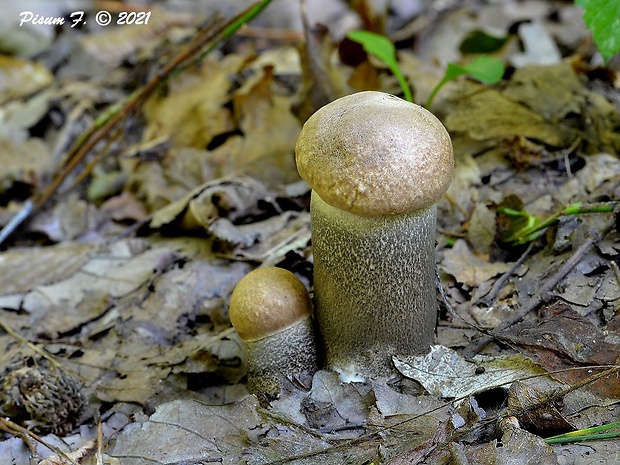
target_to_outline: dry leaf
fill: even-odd
[[[476,355],[472,361],[467,361],[458,355],[454,350],[441,346],[432,346],[430,352],[423,356],[394,356],[394,362],[396,367],[402,374],[419,382],[431,395],[446,398],[459,398],[492,389],[501,385],[506,386],[515,380],[535,375],[544,375],[545,371],[521,355],[495,357]],[[550,381],[545,381],[544,386],[552,385]],[[483,367],[484,371],[479,373],[478,367]]]
[[[136,25],[127,27],[103,28],[100,32],[81,37],[81,44],[90,54],[111,65],[119,65],[122,60],[139,51],[151,48],[165,37],[167,32],[175,27],[192,25],[195,21],[196,17],[188,13],[174,12],[151,6],[148,11],[149,17],[147,21],[148,25]],[[145,15],[147,9],[140,13]]]
[[[453,247],[444,251],[444,258],[439,267],[445,272],[455,277],[458,282],[472,288],[477,287],[494,277],[507,271],[510,267],[510,263],[491,263],[483,261],[471,252],[464,240],[459,239],[455,243]]]
[[[189,147],[205,149],[216,136],[235,130],[231,113],[225,106],[231,86],[230,74],[238,73],[249,58],[243,55],[232,54],[219,61],[210,55],[206,57],[200,69],[194,72],[186,72],[171,82],[169,91],[166,95],[151,98],[144,109],[147,126],[142,141],[148,141],[166,136],[172,140],[172,147]]]
[[[40,180],[51,172],[52,165],[52,157],[46,145],[42,140],[35,138],[31,138],[21,143],[17,144],[7,139],[0,138],[0,165],[2,169],[0,173],[0,195],[7,195],[15,184],[23,184],[17,192],[10,193],[14,200],[21,189],[23,197],[28,197],[28,189],[33,191],[39,187]]]
[[[469,137],[477,141],[495,140],[513,137],[519,135],[541,141],[548,145],[558,147],[568,147],[578,137],[578,133],[573,129],[558,125],[553,122],[545,120],[543,116],[515,101],[498,91],[473,82],[461,81],[457,85],[454,91],[455,98],[452,104],[451,109],[444,122],[446,126],[450,131],[466,133]]]
[[[279,185],[299,180],[294,160],[294,148],[300,129],[300,124],[290,110],[291,102],[290,97],[276,93],[274,89],[274,71],[272,66],[266,66],[260,75],[249,81],[233,95],[233,105],[236,124],[243,135],[235,135],[227,139],[225,143],[213,150],[212,155],[217,164],[221,167],[223,175],[235,175],[244,174],[255,178],[264,183],[270,188],[275,188]]]

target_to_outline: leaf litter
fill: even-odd
[[[298,183],[292,154],[301,123],[326,99],[371,87],[398,93],[395,78],[367,57],[353,67],[331,53],[343,45],[347,20],[373,22],[368,12],[342,9],[339,20],[311,32],[321,9],[310,5],[303,18],[309,27],[286,36],[254,38],[247,29],[161,87],[108,139],[92,148],[108,156],[88,161],[98,169],[89,177],[71,171],[51,207],[40,211],[0,255],[1,388],[4,397],[0,457],[28,464],[28,446],[50,463],[69,463],[61,452],[74,453],[74,463],[161,463],[425,463],[561,463],[587,463],[596,454],[611,456],[606,444],[549,446],[540,437],[613,421],[618,417],[619,290],[619,242],[614,213],[565,217],[526,248],[501,243],[500,204],[512,194],[530,215],[545,218],[571,203],[615,200],[620,192],[618,100],[605,97],[616,88],[582,58],[573,56],[558,62],[556,51],[579,47],[587,35],[570,7],[532,1],[526,17],[509,6],[462,4],[448,12],[435,5],[424,6],[390,33],[404,41],[417,38],[413,47],[400,47],[397,58],[421,102],[441,76],[441,64],[460,59],[458,44],[475,26],[509,37],[496,56],[518,66],[498,85],[486,86],[463,79],[447,84],[434,106],[453,137],[457,167],[453,188],[440,205],[438,263],[444,295],[436,343],[429,355],[412,358],[394,354],[401,376],[384,382],[342,384],[332,372],[318,371],[309,392],[292,383],[269,406],[246,394],[243,346],[227,319],[228,300],[236,282],[257,265],[278,265],[295,271],[309,287],[313,281],[307,186]],[[0,218],[5,225],[26,200],[42,190],[72,143],[99,115],[101,106],[117,102],[146,80],[195,33],[203,16],[159,8],[159,20],[153,29],[119,28],[103,31],[61,32],[44,60],[25,55],[3,70],[2,134],[4,156]],[[70,399],[83,399],[71,416],[53,415],[17,395],[22,379],[69,387]],[[525,19],[536,20],[536,29],[517,31],[526,53],[517,48],[510,27]],[[476,335],[491,333],[497,342],[470,358]],[[528,304],[533,309],[501,332],[493,332]],[[445,41],[442,34],[456,23],[472,28]],[[548,51],[531,50],[531,33],[545,39]],[[59,414],[62,396],[48,398]],[[45,435],[39,442],[22,428]],[[11,84],[17,71],[25,85]],[[389,17],[388,29],[399,22]]]

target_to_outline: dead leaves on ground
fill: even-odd
[[[219,460],[225,462],[267,463],[299,456],[295,463],[364,463],[380,458],[391,463],[440,463],[450,460],[556,463],[551,448],[528,430],[546,431],[544,419],[552,418],[554,427],[581,427],[612,420],[617,413],[618,383],[614,374],[582,387],[585,379],[618,362],[618,306],[620,238],[614,231],[601,240],[547,298],[565,304],[545,307],[501,335],[518,355],[481,357],[473,364],[442,346],[415,361],[396,360],[404,378],[397,386],[383,383],[342,385],[332,373],[319,372],[309,393],[294,389],[265,410],[244,393],[244,362],[240,341],[230,329],[226,307],[232,287],[257,263],[288,266],[311,280],[310,222],[306,207],[308,186],[298,185],[292,150],[302,122],[327,97],[371,87],[395,91],[395,80],[379,64],[366,60],[351,68],[332,58],[336,46],[326,31],[318,32],[304,53],[290,44],[265,51],[240,46],[236,53],[213,54],[166,84],[104,149],[112,154],[93,176],[85,196],[76,190],[31,222],[26,233],[60,245],[9,250],[0,254],[2,321],[43,348],[83,383],[94,410],[105,406],[103,425],[109,436],[128,424],[111,451],[126,464],[150,459],[162,461]],[[518,197],[527,211],[542,218],[572,201],[617,198],[620,192],[618,109],[592,86],[582,62],[571,60],[549,66],[523,66],[493,89],[464,80],[452,87],[448,105],[438,109],[453,136],[458,166],[449,201],[441,203],[439,269],[453,313],[443,312],[437,342],[461,348],[474,330],[463,322],[491,330],[537,293],[543,283],[594,230],[605,230],[613,215],[563,219],[517,267],[519,252],[498,247],[498,207],[508,192]],[[62,68],[60,50],[49,55],[65,81],[53,81],[45,67],[26,59],[6,64],[7,89],[2,88],[2,222],[39,188],[71,141],[96,117],[101,106],[118,101],[140,76],[149,75],[195,27],[190,17],[168,14],[147,35],[114,33],[83,37],[82,46],[89,55]],[[42,364],[39,354],[2,334],[1,374],[7,376],[16,357]],[[400,53],[404,72],[424,95],[436,77],[407,52]],[[526,410],[552,396],[557,388],[568,394],[542,409]],[[28,138],[30,129],[50,118],[42,138]],[[142,223],[139,239],[114,236]],[[463,18],[463,10],[444,16],[445,25]],[[19,94],[10,83],[16,74],[26,83]],[[422,52],[432,49],[427,32],[418,45]],[[511,388],[497,388],[510,374]],[[175,447],[162,446],[162,437],[175,441]]]
[[[616,153],[620,152],[620,121],[614,106],[599,95],[589,91],[576,75],[570,63],[564,62],[553,66],[530,66],[517,70],[501,90],[489,89],[482,85],[464,81],[454,90],[455,96],[451,110],[444,121],[448,129],[458,137],[461,132],[481,144],[508,139],[515,136],[524,137],[550,147],[568,148],[577,140],[583,140],[586,154],[603,152]],[[589,121],[598,122],[592,125]]]
[[[211,366],[214,373],[223,370],[218,376],[236,383],[243,375],[243,363],[239,355],[240,343],[233,334],[221,333],[229,325],[224,303],[236,283],[250,268],[242,263],[231,264],[213,259],[203,240],[187,239],[159,242],[132,239],[99,246],[68,244],[39,251],[31,249],[4,255],[2,277],[9,282],[12,271],[22,269],[22,281],[16,283],[0,298],[5,312],[23,312],[28,319],[9,318],[15,329],[30,328],[32,338],[54,340],[47,350],[73,359],[69,366],[92,393],[101,401],[142,402],[161,392],[162,383],[172,372],[181,373],[183,363],[201,361],[200,373],[205,376]],[[33,267],[31,262],[46,259],[43,267]],[[198,320],[202,322],[200,328],[192,329]],[[9,336],[3,336],[8,348]],[[199,372],[195,366],[189,372]]]

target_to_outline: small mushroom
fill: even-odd
[[[303,381],[309,379],[317,370],[316,346],[311,315],[312,311],[311,299],[303,283],[292,272],[276,267],[264,267],[252,271],[239,281],[232,294],[229,309],[230,319],[237,333],[244,342],[248,371],[248,390],[252,393],[272,399],[278,396],[285,378]]]
[[[312,240],[314,260],[314,290],[317,321],[327,367],[340,372],[343,378],[355,379],[388,375],[392,369],[391,355],[425,353],[432,343],[436,321],[436,265],[435,260],[436,204],[448,189],[453,175],[453,151],[449,134],[439,120],[424,108],[388,94],[371,91],[345,96],[323,107],[310,117],[303,127],[296,145],[296,160],[299,174],[312,187],[311,204]]]

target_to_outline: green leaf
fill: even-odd
[[[361,44],[367,53],[377,58],[386,64],[394,76],[396,77],[403,92],[405,99],[411,102],[413,101],[412,93],[405,77],[401,71],[397,60],[395,47],[389,39],[382,35],[363,30],[348,32],[347,37],[351,40]]]
[[[619,421],[608,424],[584,429],[546,438],[545,440],[548,444],[552,444],[574,442],[580,442],[616,438],[620,437],[620,421]]]
[[[396,58],[396,54],[394,45],[386,37],[382,35],[363,30],[348,32],[347,37],[351,40],[361,44],[366,52],[381,60],[388,65],[397,63]]]
[[[508,36],[497,37],[489,34],[481,30],[476,29],[470,32],[461,43],[459,47],[459,51],[464,54],[473,53],[492,53],[497,51],[503,47],[508,40]]]
[[[584,9],[584,20],[586,25],[592,32],[594,41],[597,46],[599,51],[605,60],[609,60],[612,56],[620,51],[620,1],[616,0],[576,0],[576,3]]]
[[[499,60],[486,56],[479,56],[469,63],[463,66],[452,63],[448,63],[446,73],[442,81],[450,81],[463,74],[468,74],[478,81],[488,84],[494,84],[500,81],[504,73],[505,69],[503,63]]]
[[[445,75],[433,90],[427,101],[425,107],[429,109],[436,94],[446,83],[464,74],[468,74],[478,81],[488,84],[494,84],[498,82],[502,79],[505,69],[501,61],[491,57],[485,56],[479,56],[469,63],[463,66],[452,63],[448,63]]]
[[[491,57],[485,56],[481,56],[476,58],[471,62],[464,66],[464,68],[472,77],[481,82],[488,84],[493,84],[497,83],[502,79],[505,69],[503,64],[501,61]]]
[[[460,75],[467,74],[467,70],[463,67],[459,65],[452,63],[448,63],[446,71],[441,83],[445,83],[455,79]]]

